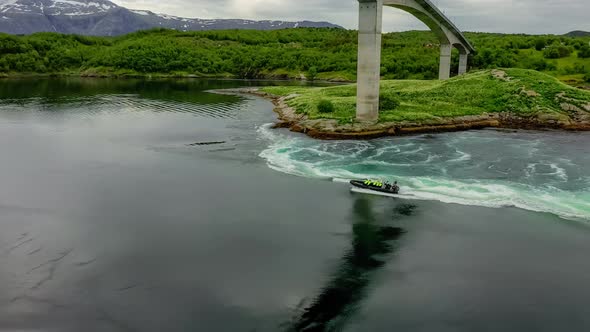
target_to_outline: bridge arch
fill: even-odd
[[[357,80],[358,84],[357,95],[357,119],[363,121],[375,121],[378,117],[380,69],[381,51],[382,14],[384,6],[393,7],[408,12],[417,18],[430,28],[440,41],[440,56],[439,79],[448,79],[450,74],[452,47],[458,48],[460,54],[459,69],[459,74],[463,74],[467,71],[468,55],[474,52],[474,48],[455,25],[437,8],[428,0],[359,0],[359,44]]]

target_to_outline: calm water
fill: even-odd
[[[283,130],[270,130],[267,124],[274,120],[271,103],[256,98],[206,93],[210,89],[264,84],[260,82],[214,81],[21,80],[0,82],[0,331],[449,331],[584,331],[590,329],[590,264],[587,256],[590,251],[590,134],[579,133],[479,131],[353,142],[320,142]],[[352,194],[340,180],[366,176],[398,179],[414,199],[403,200]]]

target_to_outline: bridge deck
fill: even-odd
[[[445,27],[456,36],[463,45],[470,53],[474,53],[475,49],[472,45],[463,34],[459,28],[448,18],[429,0],[413,0],[421,6],[436,20]],[[384,5],[394,5],[399,3],[399,1],[391,0],[384,0]],[[372,0],[361,0],[361,2],[368,2]]]
[[[438,20],[447,28],[457,36],[464,45],[471,53],[476,52],[474,48],[459,29],[429,0],[414,0],[418,3],[424,7],[432,16]]]

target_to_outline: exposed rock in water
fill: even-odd
[[[226,141],[214,141],[210,142],[198,142],[190,144],[187,144],[187,146],[202,146],[213,145],[217,145],[226,143]]]

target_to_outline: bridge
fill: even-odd
[[[405,11],[413,15],[429,27],[440,41],[440,58],[439,79],[444,80],[450,77],[452,47],[458,48],[460,54],[458,74],[463,74],[467,71],[468,55],[476,51],[459,29],[429,0],[359,0],[359,25],[357,87],[357,109],[356,116],[358,121],[374,121],[378,120],[379,104],[379,90],[381,55],[382,12],[384,6],[394,7]]]

